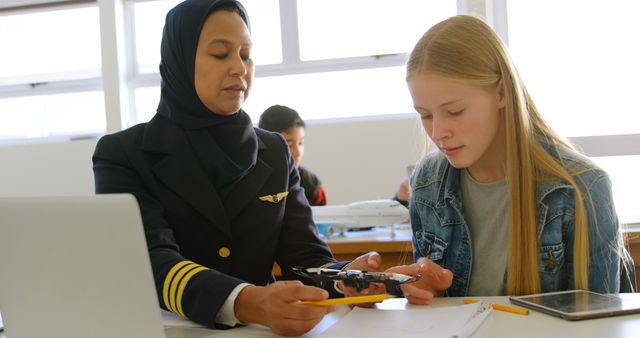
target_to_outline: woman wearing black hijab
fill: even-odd
[[[300,335],[314,327],[331,308],[292,304],[297,300],[320,300],[330,296],[327,291],[295,281],[275,282],[271,272],[274,261],[281,266],[284,279],[294,279],[291,267],[324,267],[378,270],[382,259],[377,253],[368,253],[351,262],[336,263],[327,245],[317,237],[309,206],[299,184],[299,176],[284,140],[277,134],[253,128],[249,116],[240,108],[250,90],[254,67],[250,57],[251,43],[246,12],[238,2],[231,0],[188,0],[173,8],[167,15],[161,48],[161,97],[157,113],[151,121],[102,138],[98,143],[93,157],[96,193],[133,193],[140,205],[159,301],[163,308],[210,327],[227,327],[242,323],[260,323],[283,335]]]

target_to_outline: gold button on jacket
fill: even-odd
[[[229,248],[225,247],[221,247],[218,252],[221,257],[225,258],[229,256],[230,254],[231,253]]]

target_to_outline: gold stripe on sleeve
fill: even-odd
[[[190,261],[181,261],[172,267],[166,276],[163,286],[163,300],[167,309],[172,312],[177,313],[175,308],[171,305],[173,297],[170,297],[169,292],[170,286],[174,279],[174,275],[186,265],[192,264],[196,264]]]
[[[184,313],[183,314],[182,303],[182,297],[187,284],[190,279],[196,274],[201,271],[206,270],[207,270],[207,268],[200,266],[188,272],[186,276],[184,276],[180,282],[177,293],[176,298],[176,302],[177,312],[180,316],[185,317],[186,317]]]
[[[198,268],[199,265],[190,261],[190,264],[185,265],[176,273],[171,281],[171,284],[169,290],[169,300],[172,307],[172,311],[179,315],[181,314],[177,311],[177,305],[176,292],[181,281],[185,274],[186,274],[191,270]]]

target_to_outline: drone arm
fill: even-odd
[[[403,297],[403,293],[400,287],[401,283],[395,280],[388,280],[384,281],[385,288],[387,293],[398,297]]]

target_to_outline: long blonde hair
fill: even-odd
[[[481,86],[503,86],[505,98],[502,126],[505,136],[505,156],[510,198],[509,207],[509,248],[507,293],[515,295],[541,292],[541,287],[538,257],[538,221],[536,187],[538,182],[558,178],[574,187],[575,211],[574,278],[576,288],[588,289],[589,252],[588,231],[588,220],[582,194],[574,177],[583,169],[567,168],[544,148],[569,150],[576,153],[571,146],[555,133],[542,118],[520,78],[503,42],[491,28],[481,20],[470,16],[460,15],[448,19],[431,28],[418,42],[411,53],[407,66],[407,79],[416,74],[435,74],[454,81]]]

